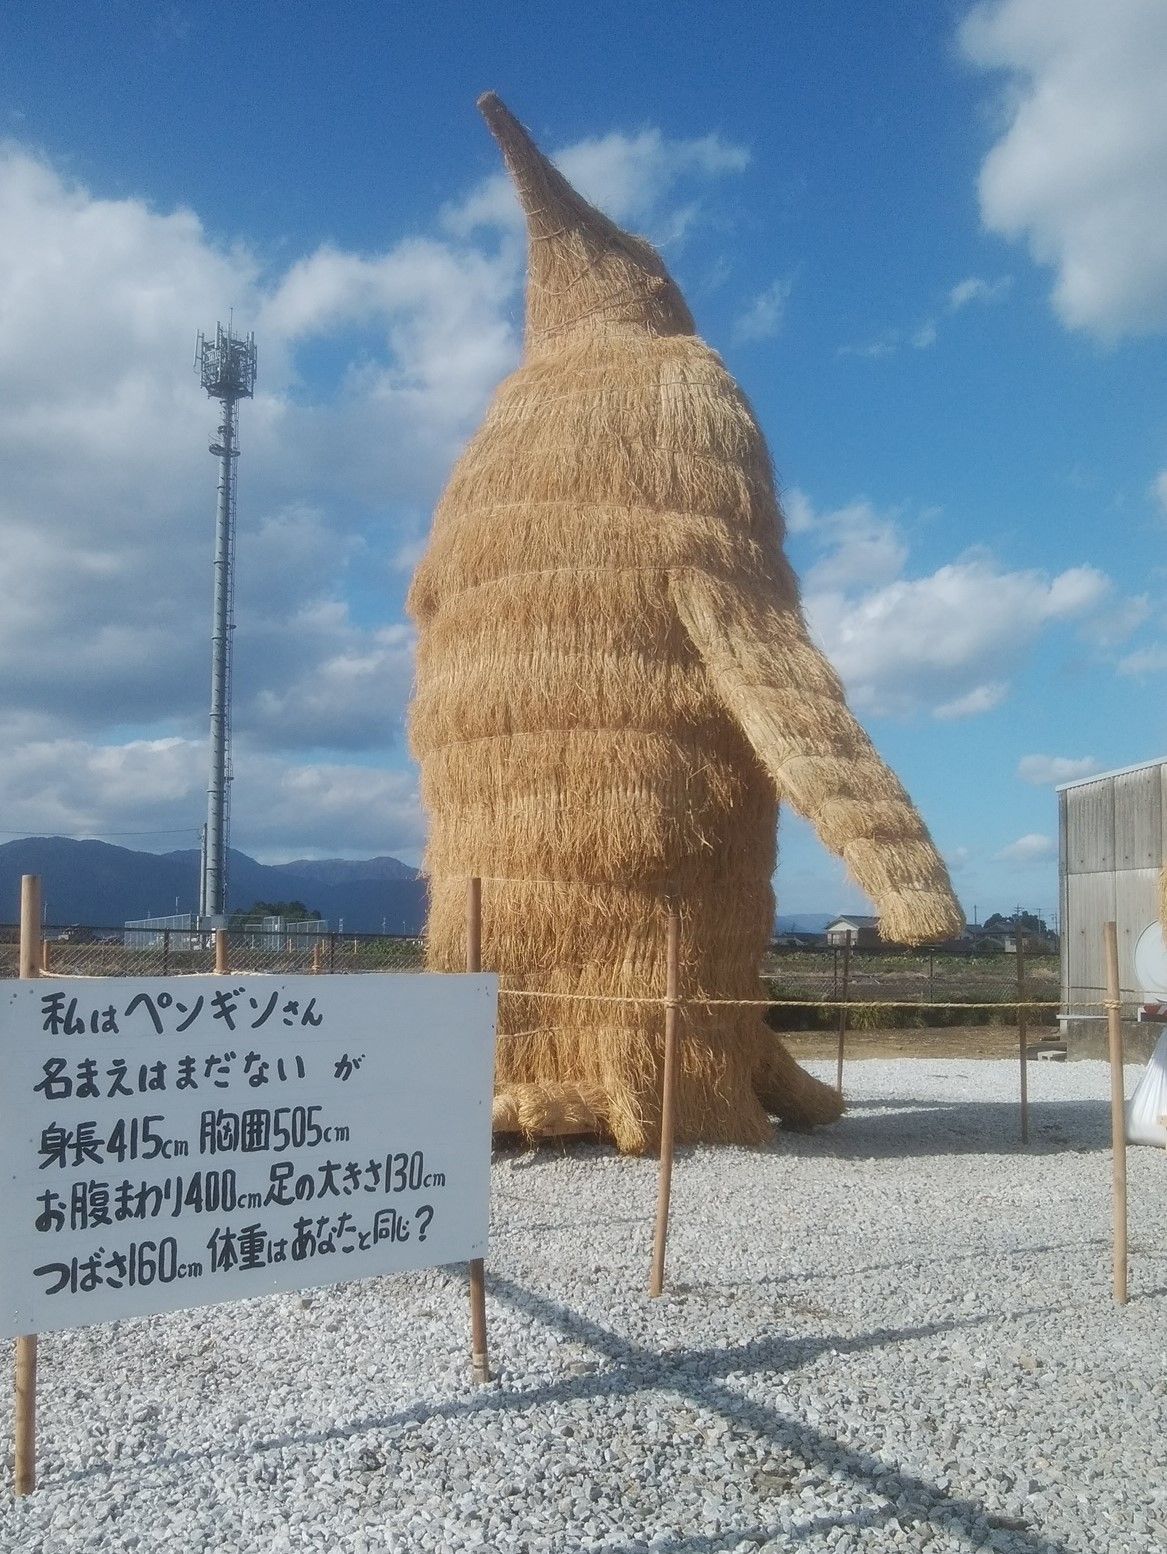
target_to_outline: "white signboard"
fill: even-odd
[[[29,979],[0,985],[0,1336],[57,1329],[482,1257],[487,1245],[492,1084],[498,979],[491,974]]]

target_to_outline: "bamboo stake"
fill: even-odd
[[[675,1096],[678,1060],[677,1031],[680,921],[675,897],[670,896],[668,914],[664,1056],[663,1061],[658,1199],[649,1292],[653,1298],[662,1295],[672,1176],[675,1122]]]
[[[36,1407],[38,1340],[36,1334],[17,1336],[15,1343],[14,1418],[14,1492],[19,1497],[30,1493],[36,1488]],[[20,929],[19,974],[23,980],[39,976],[42,951],[41,932],[41,882],[38,876],[22,876]]]
[[[1113,1227],[1113,1286],[1115,1303],[1126,1304],[1128,1297],[1127,1207],[1125,1088],[1121,1022],[1120,989],[1116,924],[1112,921],[1103,925],[1107,994],[1106,1000],[1109,1044],[1111,1088]]]
[[[485,1296],[485,1277],[484,1258],[475,1258],[469,1262],[469,1280],[472,1368],[476,1383],[483,1384],[490,1381]],[[481,972],[481,880],[477,876],[468,879],[466,914],[466,971],[470,973]]]
[[[1020,912],[1015,921],[1016,966],[1018,990],[1018,1007],[1017,1011],[1020,1073],[1020,1108],[1021,1142],[1027,1146],[1029,1139],[1027,1047],[1027,1013],[1025,1005],[1026,992],[1024,958],[1024,931],[1020,924]]]
[[[851,937],[849,931],[844,939],[841,1003],[839,1011],[836,1090],[841,1099],[843,1094],[843,1078],[845,1043],[847,1025],[851,947]]]
[[[225,928],[217,928],[214,932],[214,942],[215,956],[214,971],[216,975],[227,975],[230,971],[230,963],[228,933]]]

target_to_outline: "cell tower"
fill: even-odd
[[[203,834],[200,888],[200,915],[208,926],[223,926],[226,910],[229,817],[232,635],[234,628],[234,563],[236,515],[237,401],[253,396],[256,371],[255,337],[235,338],[230,322],[226,332],[218,323],[214,341],[198,335],[195,365],[207,394],[223,404],[217,440],[209,449],[220,460],[214,555],[210,729],[210,762],[207,819]]]

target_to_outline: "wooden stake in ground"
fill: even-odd
[[[478,1258],[469,1261],[469,1276],[472,1366],[475,1379],[480,1384],[490,1381],[485,1300],[485,1278],[484,1259]],[[468,880],[466,908],[466,972],[481,972],[481,878],[475,877]]]
[[[1116,924],[1112,921],[1103,925],[1106,974],[1106,1003],[1108,1027],[1111,1085],[1113,1216],[1113,1290],[1116,1303],[1125,1304],[1128,1298],[1127,1207],[1125,1086],[1123,1059],[1119,973]]]
[[[670,897],[668,907],[665,1022],[662,1084],[659,1180],[653,1256],[649,1290],[652,1297],[662,1295],[672,1173],[675,1121],[675,1102],[678,1061],[677,1031],[680,921],[675,897]]]
[[[1017,1017],[1018,1027],[1020,1073],[1020,1104],[1021,1140],[1024,1145],[1029,1142],[1027,1050],[1027,1026],[1026,991],[1024,957],[1024,935],[1019,912],[1015,922],[1015,938],[1018,997]]]
[[[851,937],[848,931],[844,941],[841,1003],[839,1010],[836,1091],[841,1101],[843,1093],[843,1077],[846,1031],[847,1027],[851,946]]]
[[[30,1493],[36,1487],[36,1429],[37,1335],[18,1336],[15,1341],[14,1424],[14,1492],[18,1497]],[[39,977],[40,960],[43,953],[41,937],[41,882],[38,876],[26,875],[22,877],[19,958],[19,974],[22,979]]]
[[[225,928],[217,928],[214,932],[214,944],[215,956],[214,971],[216,975],[227,975],[230,971],[228,932]]]

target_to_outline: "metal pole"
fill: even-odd
[[[479,1385],[490,1381],[485,1296],[485,1274],[484,1259],[476,1258],[469,1261],[469,1285],[471,1328],[471,1353],[473,1374]],[[468,973],[481,972],[481,879],[473,876],[468,882],[466,908],[466,969]]]
[[[1120,990],[1116,925],[1112,920],[1104,925],[1104,945],[1106,969],[1107,1009],[1111,1087],[1113,1234],[1113,1290],[1115,1303],[1127,1304],[1128,1293],[1126,1133],[1124,1059],[1121,1023]]]
[[[210,767],[202,897],[205,913],[213,918],[225,912],[226,863],[229,768],[232,573],[234,545],[234,445],[236,406],[232,398],[224,398],[219,444],[220,466],[215,538],[212,625],[212,659],[210,729]]]
[[[844,940],[843,955],[842,988],[838,1027],[836,1091],[841,1099],[843,1094],[843,1077],[845,1042],[847,1026],[851,948],[851,937],[849,932]]]
[[[666,990],[658,1194],[653,1255],[649,1290],[651,1297],[659,1297],[663,1290],[666,1242],[667,1238],[674,1148],[675,1096],[678,1061],[677,1031],[680,921],[675,897],[670,896],[668,907],[666,962]]]
[[[15,1341],[14,1414],[14,1492],[19,1497],[30,1493],[36,1488],[36,1408],[38,1341],[36,1334],[18,1336]],[[41,950],[41,882],[38,876],[22,876],[19,957],[19,974],[22,979],[37,978],[40,973],[39,961]]]

